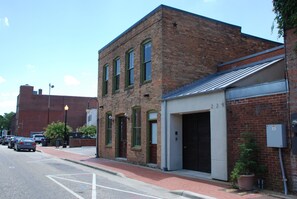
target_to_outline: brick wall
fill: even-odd
[[[69,138],[69,147],[75,147],[90,146],[96,146],[96,139],[87,139],[73,138]]]
[[[20,93],[18,97],[18,100],[16,116],[16,134],[22,136],[30,136],[30,132],[37,132],[44,131],[44,129],[47,125],[48,117],[48,95],[33,94],[33,86],[24,85],[20,87]],[[64,106],[68,105],[69,109],[67,115],[67,124],[73,128],[73,130],[85,124],[86,122],[86,111],[88,102],[97,107],[97,102],[95,102],[88,97],[62,96],[51,95],[50,98],[51,103],[50,107],[49,118],[49,123],[59,121],[64,122],[65,116]]]
[[[239,66],[243,66],[251,63],[260,61],[277,56],[286,54],[285,53],[285,49],[283,46],[279,46],[269,50],[267,53],[266,51],[256,54],[258,55],[248,56],[243,58],[242,57],[240,61],[236,61],[229,63],[224,64],[219,66],[217,70],[222,71],[238,67]]]
[[[160,110],[161,82],[161,73],[156,70],[152,70],[152,82],[142,85],[140,79],[141,47],[142,42],[148,39],[152,39],[152,61],[153,65],[159,64],[161,55],[159,49],[161,41],[161,12],[151,14],[149,20],[145,20],[140,24],[108,46],[100,51],[99,56],[99,68],[98,93],[100,104],[103,108],[99,110],[100,154],[101,157],[111,158],[115,158],[118,150],[117,142],[118,136],[116,133],[117,126],[117,122],[115,119],[112,123],[112,146],[106,146],[105,135],[105,114],[110,111],[114,117],[126,114],[131,118],[132,114],[132,107],[139,106],[141,107],[142,128],[141,131],[141,149],[132,149],[132,119],[127,120],[127,158],[129,162],[134,162],[140,164],[145,164],[147,161],[147,142],[148,138],[147,125],[147,112],[151,110],[159,111]],[[125,80],[124,76],[125,66],[125,54],[129,49],[133,49],[135,54],[134,59],[134,84],[133,88],[125,89]],[[116,57],[120,57],[121,65],[120,87],[119,92],[112,94],[112,87],[113,61]],[[103,67],[106,63],[109,65],[109,76],[108,95],[103,97],[102,96],[102,81]],[[160,155],[160,147],[158,147],[158,163],[159,165],[161,160]],[[161,140],[160,134],[158,134],[158,146],[160,146]],[[160,133],[160,117],[158,117],[158,130]],[[149,94],[149,97],[144,97],[144,94]]]
[[[269,49],[280,45],[280,44],[241,33],[241,27],[228,24],[201,16],[165,7],[162,10],[162,53],[161,57],[162,63],[162,80],[163,94],[183,86],[208,75],[217,72],[217,65],[221,63]]]
[[[289,84],[289,90],[290,94],[289,99],[290,110],[289,112],[289,116],[290,118],[292,113],[297,113],[297,49],[297,34],[293,32],[297,30],[296,29],[293,29],[285,31],[285,42],[286,56],[287,72]],[[297,155],[292,154],[291,157],[291,165],[293,184],[293,189],[297,194]],[[291,137],[296,136],[297,136],[297,133],[294,133],[290,127],[290,133]]]
[[[228,166],[229,174],[232,169],[239,154],[239,150],[238,146],[241,132],[249,132],[254,133],[257,143],[260,149],[259,158],[260,163],[266,165],[268,170],[267,174],[264,177],[265,183],[264,188],[280,191],[283,191],[283,184],[280,165],[278,155],[278,149],[266,147],[266,124],[285,124],[288,130],[287,123],[288,125],[287,113],[288,109],[287,104],[287,94],[280,94],[276,95],[267,96],[237,100],[227,102],[228,134]],[[283,149],[283,157],[289,188],[292,189],[292,183],[290,161],[290,147]]]

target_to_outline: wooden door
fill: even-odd
[[[157,134],[158,136],[157,129],[157,121],[150,121],[150,135],[149,144],[150,142],[149,148],[150,152],[149,150],[149,162],[152,163],[157,164]]]
[[[210,142],[210,115],[209,111],[204,113],[200,113],[183,115],[183,168],[186,169],[204,172],[211,173],[211,165]]]
[[[127,124],[126,120],[127,121],[126,117],[119,117],[118,120],[118,134],[119,144],[118,149],[119,153],[119,157],[126,158],[127,156]]]

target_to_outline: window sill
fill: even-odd
[[[116,94],[120,92],[120,90],[117,90],[113,91],[113,94]]]
[[[152,82],[152,80],[146,80],[142,82],[142,85],[144,85]]]
[[[133,146],[131,150],[134,151],[141,151],[142,150],[141,146],[134,146],[134,148]]]
[[[112,148],[112,144],[108,144],[104,146],[106,147],[104,148]]]
[[[130,85],[126,87],[125,90],[129,90],[134,88],[134,85]]]

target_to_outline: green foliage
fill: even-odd
[[[51,139],[64,138],[65,134],[65,123],[59,122],[54,122],[50,124],[45,128],[45,133],[44,133],[46,137]],[[72,128],[70,126],[66,125],[66,135],[68,135],[72,130]]]
[[[3,129],[10,130],[10,127],[12,122],[13,116],[16,114],[13,112],[9,112],[11,113],[4,113],[4,116],[0,115],[0,127],[1,131]]]
[[[262,174],[266,171],[265,166],[261,165],[259,165],[258,160],[258,148],[254,138],[253,137],[252,133],[242,133],[241,136],[241,141],[239,145],[239,159],[237,160],[233,169],[230,176],[232,182],[235,183],[239,177],[240,175],[261,174]]]
[[[79,128],[79,132],[80,132],[84,135],[88,137],[94,137],[96,134],[96,126],[93,125],[89,126],[83,125],[85,126],[83,126]]]
[[[279,30],[278,32],[279,36],[283,36],[284,35],[284,31],[285,29],[289,29],[297,27],[297,1],[295,0],[273,0],[273,4],[274,8],[273,11],[274,11],[276,15],[275,19],[277,22]]]

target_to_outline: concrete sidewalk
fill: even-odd
[[[37,150],[54,156],[59,158],[98,169],[116,175],[133,179],[147,183],[167,189],[171,192],[191,198],[207,198],[230,199],[234,199],[239,198],[244,199],[248,198],[249,199],[255,198],[259,199],[280,198],[287,198],[278,193],[277,197],[273,194],[264,192],[259,193],[251,192],[239,192],[231,188],[231,187],[228,183],[211,180],[206,180],[182,176],[172,172],[164,172],[158,169],[154,169],[147,167],[135,165],[123,162],[99,158],[96,158],[92,148],[85,147],[79,148],[61,148],[37,146]]]

